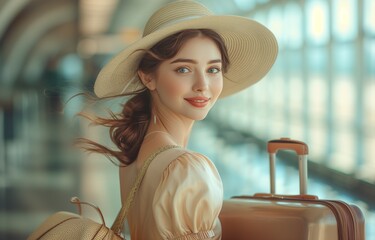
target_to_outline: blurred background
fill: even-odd
[[[358,205],[365,215],[367,240],[375,239],[375,0],[200,0],[216,14],[234,14],[252,18],[264,24],[274,32],[280,44],[279,56],[272,70],[261,82],[235,96],[220,100],[206,119],[196,124],[190,143],[190,148],[205,153],[214,161],[223,179],[225,197],[269,191],[268,157],[265,150],[267,140],[284,137],[305,141],[310,146],[309,165],[309,193],[328,199],[339,199]],[[106,129],[90,126],[75,114],[81,110],[103,114],[106,107],[117,110],[123,98],[98,104],[83,96],[71,97],[80,92],[92,92],[93,83],[100,68],[116,53],[140,37],[146,20],[159,6],[171,1],[161,0],[0,0],[0,239],[23,239],[49,215],[60,210],[77,211],[69,202],[72,195],[93,203],[102,209],[108,225],[111,225],[120,207],[118,168],[101,155],[88,155],[70,146],[76,136],[83,136],[109,144]],[[288,194],[298,194],[298,177],[296,160],[287,154],[279,154],[276,192]],[[96,217],[95,213],[88,210],[85,215]]]

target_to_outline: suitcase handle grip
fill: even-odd
[[[308,155],[308,147],[306,143],[299,141],[293,140],[289,138],[282,138],[275,140],[271,140],[269,141],[267,146],[268,152],[269,154],[274,153],[276,154],[278,150],[294,150],[297,154],[298,155]]]
[[[307,163],[308,147],[306,143],[299,141],[293,140],[289,138],[281,138],[276,140],[270,140],[267,145],[267,149],[269,154],[270,166],[270,191],[273,196],[276,190],[275,189],[275,164],[276,154],[278,150],[293,150],[298,154],[299,169],[300,191],[300,195],[307,195]]]

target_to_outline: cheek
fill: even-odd
[[[223,87],[223,79],[221,76],[219,79],[215,79],[212,84],[211,87],[213,94],[215,94],[216,97],[218,97],[222,91]]]
[[[174,98],[183,95],[185,91],[185,87],[183,83],[179,82],[177,79],[171,78],[169,79],[164,79],[166,80],[159,83],[158,89],[159,93],[163,93],[163,96],[169,98]]]
[[[182,86],[176,83],[177,82],[172,82],[170,83],[165,85],[165,91],[167,91],[168,95],[173,96],[181,95],[179,94],[184,91],[181,90],[183,90]]]

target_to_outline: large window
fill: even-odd
[[[375,1],[371,0],[364,0],[364,9],[363,7],[364,17],[363,19],[364,23],[364,29],[366,34],[374,36],[375,34],[375,13],[374,15],[375,9]]]
[[[240,97],[246,106],[238,118],[232,121],[237,127],[249,131],[266,140],[273,138],[286,136],[305,141],[311,146],[310,153],[311,160],[370,182],[375,183],[375,176],[369,169],[375,169],[375,153],[372,148],[375,144],[375,29],[375,1],[371,0],[358,1],[354,0],[310,0],[300,1],[294,0],[267,4],[253,3],[250,17],[266,25],[274,32],[280,47],[279,56],[274,66],[265,79],[248,90]],[[222,115],[224,119],[232,115],[230,108],[226,108]],[[257,5],[261,6],[258,12]]]
[[[326,44],[329,40],[329,23],[328,6],[328,2],[325,0],[311,0],[306,2],[306,17],[307,15],[306,22],[306,27],[305,27],[307,35],[307,41],[311,44],[317,45]]]
[[[333,24],[333,33],[335,38],[339,41],[350,41],[354,40],[357,36],[358,30],[358,16],[357,18],[358,5],[357,0],[334,0],[332,6],[333,14],[332,18]]]

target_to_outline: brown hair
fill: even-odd
[[[133,95],[123,106],[122,113],[116,114],[109,110],[111,118],[105,118],[97,117],[93,118],[83,113],[79,114],[85,117],[92,121],[94,124],[109,127],[110,138],[119,150],[113,150],[100,144],[85,138],[78,138],[77,143],[84,149],[88,151],[104,154],[113,162],[111,156],[115,158],[125,166],[131,164],[136,158],[151,119],[151,97],[149,91],[147,90],[124,94],[123,96]],[[216,43],[221,53],[223,74],[227,72],[229,65],[229,56],[225,45],[219,34],[209,29],[188,29],[171,35],[155,44],[151,49],[139,51],[146,51],[137,69],[145,73],[152,73],[156,71],[158,67],[162,62],[175,56],[186,41],[200,35],[208,37]]]

